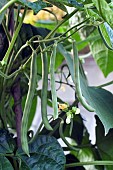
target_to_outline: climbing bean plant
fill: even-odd
[[[97,86],[89,86],[88,81],[83,68],[83,60],[79,57],[78,52],[88,45],[93,57],[105,77],[107,77],[113,70],[113,4],[112,0],[53,0],[37,0],[33,2],[25,0],[1,0],[0,3],[0,95],[0,170],[46,170],[51,169],[55,170],[72,169],[89,170],[87,169],[112,170],[113,166],[113,147],[112,143],[113,137],[113,94],[102,87],[113,84],[112,80],[108,83]],[[35,23],[35,25],[25,24],[24,19],[28,12],[31,11],[35,14],[42,10],[51,13],[55,18],[53,25],[48,24],[46,29],[42,23]],[[96,140],[95,145],[91,143],[87,129],[84,124],[81,115],[80,104],[89,112],[94,112],[96,123],[95,131],[96,135]],[[69,104],[59,98],[56,91],[60,89],[62,84],[66,84],[72,88],[76,99]],[[42,121],[40,125],[37,119],[38,128],[36,132],[30,129],[35,115],[38,97],[41,99],[41,113]],[[63,11],[64,15],[61,21],[57,21],[57,16],[49,10],[53,5]],[[48,105],[53,108],[53,114],[49,116],[47,110]],[[61,76],[60,81],[56,80],[56,73]],[[64,71],[65,66],[69,73],[67,77]],[[70,22],[71,18],[76,21],[71,26]],[[40,90],[38,87],[40,81],[42,81],[42,87]],[[71,85],[68,80],[70,76],[73,82]],[[63,139],[64,145],[57,139]],[[72,9],[72,12],[68,13],[68,9]],[[64,75],[65,83],[62,79],[62,75]],[[56,83],[60,84],[57,90]],[[48,87],[50,81],[50,91]]]

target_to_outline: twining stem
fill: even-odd
[[[7,51],[2,61],[1,62],[2,65],[7,64],[9,56],[12,50],[16,40],[18,36],[20,30],[23,23],[23,20],[25,16],[26,12],[26,7],[24,11],[24,12],[21,18],[17,28],[11,41],[10,46]]]
[[[60,127],[59,127],[59,134],[60,134],[60,136],[64,143],[69,147],[70,150],[74,150],[74,151],[77,151],[79,149],[84,147],[87,147],[87,146],[72,146],[66,139],[63,133],[63,125],[64,125],[64,120],[62,119],[60,124]],[[89,147],[89,146],[88,147]]]
[[[73,167],[87,165],[113,165],[113,161],[92,161],[88,162],[82,162],[74,163],[66,164],[65,167],[67,169]]]
[[[9,44],[11,41],[11,37],[9,33],[8,29],[4,21],[3,20],[2,25],[4,30],[7,37]]]
[[[80,29],[85,26],[86,25],[84,25],[77,29],[77,27],[81,25],[90,19],[88,17],[87,19],[78,24],[75,25],[69,29],[64,33],[56,37],[51,38],[47,39],[46,38],[41,40],[37,40],[33,41],[34,37],[35,38],[38,38],[40,36],[38,35],[37,35],[33,37],[29,40],[29,42],[32,41],[34,42],[32,43],[37,43],[41,42],[39,43],[44,42],[44,43],[56,40],[60,40],[58,41],[57,42],[57,43],[63,41],[64,41],[64,39],[68,38],[64,36],[67,34],[67,33],[75,28],[76,28],[75,32],[74,33],[78,31]]]
[[[16,116],[15,117],[16,125],[17,139],[17,147],[21,147],[21,124],[22,116],[23,112],[22,111],[21,100],[22,102],[21,97],[20,82],[20,78],[18,77],[15,84],[13,85],[12,89],[12,93],[14,100],[14,111]]]
[[[9,7],[9,11],[8,16],[9,14],[8,25],[8,29],[11,36],[12,38],[14,31],[14,6],[13,5]]]

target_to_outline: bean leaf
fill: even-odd
[[[107,4],[106,0],[100,0],[102,1],[98,0],[92,0],[92,1],[95,5],[100,14],[100,15],[103,19],[104,21],[108,23],[111,27],[112,29],[113,27],[113,21],[112,23],[113,15],[113,11],[110,7],[108,3]]]
[[[97,123],[96,130],[96,144],[98,148],[98,150],[103,161],[104,160],[108,160],[113,161],[113,153],[112,155],[113,151],[113,147],[112,143],[113,135],[113,129],[109,130],[108,134],[106,136],[105,133],[104,128],[102,124],[102,123],[96,115],[96,125]],[[112,170],[113,166],[106,166],[106,170]]]
[[[26,0],[18,0],[18,1],[29,8],[31,8],[34,12],[36,14],[41,10],[44,8],[52,6],[50,4],[42,1],[43,0],[38,0],[34,2],[30,2]]]
[[[17,155],[21,158],[22,162],[21,166],[21,170],[24,170],[26,166],[26,170],[46,170],[50,169],[55,170],[62,170],[64,169],[65,161],[66,163],[65,157],[63,151],[63,150],[60,145],[54,137],[51,137],[46,135],[42,135],[40,136],[36,136],[33,140],[29,145],[30,157],[27,156],[22,150],[18,151]]]
[[[94,38],[91,42],[90,40],[90,47],[94,58],[96,62],[100,68],[103,73],[105,77],[109,75],[108,74],[112,72],[113,70],[113,51],[109,50],[105,45],[102,40],[100,36],[99,38],[94,40]],[[98,32],[96,31],[91,34],[92,37],[98,35]]]
[[[80,71],[80,86],[82,93],[84,97],[90,105],[94,108],[97,115],[98,115],[102,122],[104,126],[106,134],[108,132],[110,128],[113,128],[113,104],[112,106],[113,100],[113,94],[106,90],[101,88],[91,87],[88,86],[87,80],[85,76],[84,72],[81,71],[81,68]],[[73,60],[71,54],[67,51],[65,49],[63,46],[64,45],[59,44],[58,47],[58,48],[61,53],[65,58],[67,63],[73,80],[74,80]]]

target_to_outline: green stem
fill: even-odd
[[[10,44],[11,40],[11,37],[9,33],[8,28],[3,20],[2,25],[3,27],[6,35],[9,42]]]
[[[104,18],[102,12],[100,0],[98,0],[98,5],[100,14],[102,17],[103,18]]]
[[[47,39],[54,35],[54,34],[59,27],[63,24],[77,12],[78,12],[78,9],[75,9],[75,10],[64,18],[64,20],[62,20],[50,33],[44,38]]]
[[[78,24],[76,25],[75,25],[66,31],[63,35],[67,34],[68,32],[77,27],[83,24],[91,18],[88,18]]]
[[[28,44],[25,44],[22,46],[21,47],[18,51],[14,58],[13,63],[14,63],[18,56],[21,52],[22,50],[28,46]]]
[[[113,165],[113,161],[91,161],[89,162],[82,162],[74,163],[66,164],[65,167],[66,169],[72,167],[80,166],[87,165]]]
[[[26,9],[25,9],[23,14],[22,18],[21,18],[17,28],[11,41],[10,46],[7,51],[2,61],[1,62],[2,65],[6,64],[4,65],[6,65],[8,61],[9,56],[12,50],[14,45],[17,38],[22,25],[23,21],[24,18],[26,13]]]
[[[54,12],[51,11],[47,9],[42,9],[42,10],[47,12],[53,15],[55,19],[56,23],[57,24],[58,24],[58,20],[57,17]]]
[[[2,13],[3,12],[10,6],[14,3],[18,1],[16,0],[9,0],[11,1],[7,1],[9,2],[3,6],[0,11],[0,16]]]
[[[5,78],[3,79],[9,79],[13,77],[20,72],[23,68],[20,67],[20,68],[11,74],[9,75],[4,74],[0,69],[0,76],[3,77]]]
[[[76,28],[76,29],[74,33],[77,32],[79,29],[83,28],[85,25],[81,26],[80,28],[77,29],[78,26],[82,25],[84,23],[89,20],[89,18],[78,24],[80,24],[75,25],[69,29],[64,34],[62,34],[60,36],[57,37],[49,38],[49,39],[47,39],[46,38],[41,40],[35,40],[35,41],[33,41],[34,38],[38,38],[39,37],[39,35],[37,35],[33,37],[29,40],[29,43],[30,41],[33,41],[33,43],[41,43],[42,42],[46,43],[46,42],[54,41],[54,40],[59,40],[58,42],[60,42],[66,39],[66,38],[68,38],[68,37],[64,37],[68,32],[71,31],[72,29]],[[69,38],[71,35],[69,35]],[[62,37],[62,38],[61,38]],[[59,39],[60,39],[60,40]]]
[[[113,84],[113,80],[109,82],[98,86],[96,86],[96,88],[100,88]]]
[[[80,148],[84,148],[84,146],[72,146],[66,139],[63,133],[63,127],[64,121],[63,118],[60,124],[59,131],[60,136],[64,143],[68,146],[70,150],[78,151]],[[87,147],[89,147],[88,145]]]
[[[78,46],[84,43],[87,43],[93,40],[94,42],[94,40],[98,40],[100,37],[100,35],[95,35],[97,36],[92,36],[87,38],[84,40],[76,42],[77,47]],[[67,50],[71,48],[72,46],[72,44],[65,46],[66,51]]]

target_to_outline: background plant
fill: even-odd
[[[113,64],[112,56],[113,44],[113,26],[112,22],[113,14],[113,5],[112,1],[98,0],[72,0],[54,1],[50,0],[44,1],[40,0],[33,2],[25,0],[1,0],[0,5],[0,91],[1,95],[0,100],[0,164],[3,170],[8,169],[12,170],[17,169],[35,170],[40,169],[53,169],[58,170],[71,168],[78,169],[106,169],[111,170],[113,165],[112,147],[113,109],[112,100],[113,102],[113,94],[102,88],[103,87],[112,83],[113,81],[109,82],[98,87],[90,87],[89,85],[82,66],[82,62],[78,56],[78,51],[82,49],[89,44],[93,57],[103,73],[105,77],[113,70],[112,64]],[[80,102],[84,108],[91,112],[96,112],[96,141],[95,146],[91,144],[87,130],[79,113],[80,112],[78,104]],[[55,19],[52,23],[45,26],[45,24],[35,23],[35,27],[31,25],[22,23],[28,11],[32,11],[36,15],[40,10],[45,10],[53,15]],[[57,96],[55,82],[61,84],[65,83],[75,90],[75,101],[73,101],[72,105],[68,105]],[[41,99],[41,104],[42,122],[35,135],[30,129],[35,113],[38,95]],[[65,13],[61,21],[57,21],[57,16],[50,9],[52,5],[54,5]],[[47,105],[48,105],[54,108],[53,115],[49,118],[47,112]],[[79,18],[76,21],[71,27],[69,19],[74,16]],[[67,146],[65,147],[61,147],[57,140],[57,139],[61,138]],[[42,78],[42,90],[37,90],[38,83]],[[61,78],[59,82],[55,80],[55,73],[60,74]],[[66,77],[63,70],[65,66],[69,69],[69,73]],[[69,14],[66,6],[73,7],[74,10]],[[70,75],[75,85],[69,84],[68,79]],[[51,84],[51,91],[48,90],[48,80]],[[62,75],[64,75],[66,82],[62,82]],[[66,64],[59,67],[65,59]],[[64,154],[64,151],[69,151],[69,154]],[[70,143],[66,138],[71,138]],[[49,73],[51,76],[50,80],[48,77]],[[58,102],[60,103],[58,107]]]

